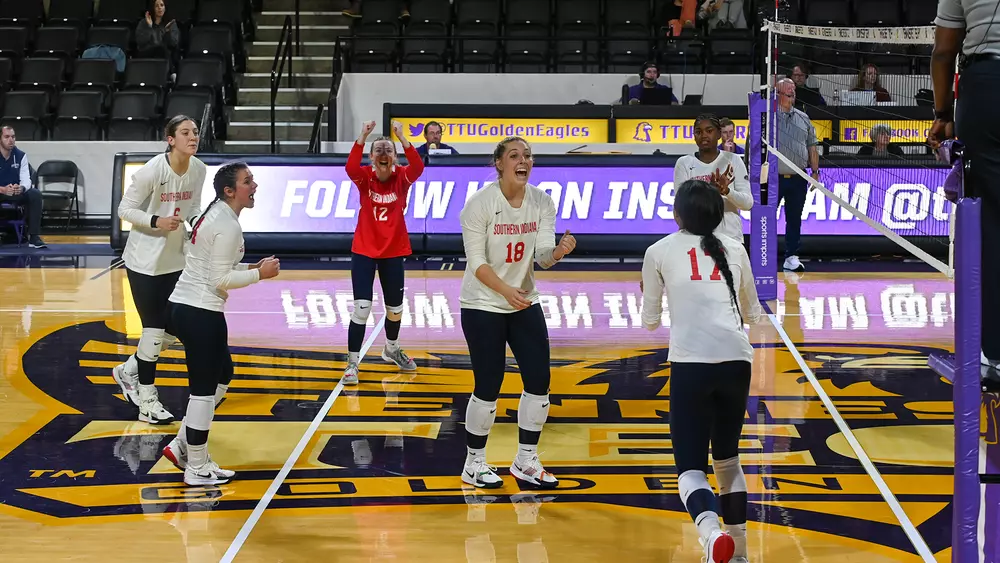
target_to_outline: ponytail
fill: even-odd
[[[703,250],[712,258],[723,277],[728,287],[732,303],[735,307],[740,329],[742,329],[744,323],[737,298],[732,271],[730,270],[725,250],[719,238],[714,233],[710,233],[702,237],[701,246]]]

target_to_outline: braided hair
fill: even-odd
[[[729,267],[726,252],[721,240],[713,233],[723,219],[725,211],[723,196],[709,184],[701,180],[687,180],[677,188],[674,204],[674,209],[683,229],[701,238],[701,247],[713,260],[727,285],[740,327],[744,324],[735,289],[733,274]]]
[[[198,229],[214,204],[226,198],[225,190],[227,187],[234,188],[237,182],[237,177],[240,171],[249,169],[248,165],[242,161],[232,161],[221,165],[215,175],[213,183],[216,196],[205,209],[193,226],[191,236],[191,243],[195,242]]]
[[[699,115],[695,118],[693,126],[694,124],[695,128],[699,122],[704,121],[709,121],[716,129],[721,131],[722,126],[721,121],[714,113],[704,113]]]

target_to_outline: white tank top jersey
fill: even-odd
[[[460,215],[464,248],[467,262],[460,293],[460,307],[500,313],[511,313],[516,311],[503,296],[483,284],[475,275],[476,269],[487,263],[501,280],[509,285],[526,291],[525,299],[533,303],[538,303],[538,293],[535,287],[533,263],[537,262],[542,268],[548,268],[555,264],[551,254],[555,248],[555,230],[556,208],[550,195],[528,183],[520,208],[512,207],[502,192],[498,181],[487,185],[468,199]]]
[[[228,296],[228,290],[244,287],[260,281],[259,269],[249,269],[249,265],[240,263],[244,255],[244,242],[242,229],[236,214],[230,206],[221,200],[210,206],[203,219],[199,219],[193,230],[186,258],[186,265],[168,301],[222,313]]]
[[[748,172],[740,155],[720,150],[719,156],[711,164],[705,164],[694,155],[686,155],[679,158],[675,164],[674,173],[674,182],[675,190],[683,182],[690,179],[696,179],[710,182],[711,176],[717,169],[721,174],[725,172],[728,166],[732,166],[732,181],[729,194],[724,197],[726,212],[720,225],[716,230],[717,234],[731,237],[736,239],[742,243],[744,234],[742,219],[739,214],[740,210],[748,211],[753,207],[754,202],[750,187]]]
[[[654,330],[660,326],[662,313],[662,298],[665,289],[670,319],[669,362],[716,363],[739,360],[752,361],[753,349],[743,325],[739,320],[724,278],[716,268],[713,260],[701,248],[701,237],[680,230],[651,245],[645,253],[642,270],[643,292],[642,322],[647,329]],[[759,322],[762,310],[758,298],[749,258],[742,244],[727,237],[718,237],[725,250],[744,323],[753,324]]]
[[[133,175],[131,184],[123,195],[118,210],[119,218],[132,224],[123,256],[124,265],[129,269],[142,274],[153,276],[180,271],[184,266],[184,247],[187,234],[183,226],[174,231],[168,231],[152,228],[150,224],[153,216],[165,217],[178,216],[189,222],[200,214],[202,192],[207,172],[205,164],[195,157],[190,158],[189,168],[183,176],[177,175],[171,168],[166,154],[159,154],[151,159]]]

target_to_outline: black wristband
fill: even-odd
[[[150,223],[150,227],[154,229],[158,228],[157,227],[157,223],[159,216],[153,215]]]

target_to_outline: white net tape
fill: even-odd
[[[763,29],[778,35],[796,37],[802,39],[814,39],[860,43],[888,43],[900,45],[933,45],[934,41],[935,28],[931,26],[899,27],[825,27],[772,22],[768,21],[764,24]]]

